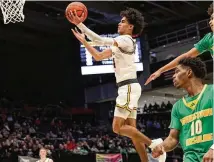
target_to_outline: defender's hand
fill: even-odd
[[[206,154],[205,154],[203,158],[203,162],[214,162],[214,156],[213,158],[214,154],[214,150],[210,148]]]
[[[150,84],[149,83],[153,80],[154,80],[160,76],[161,74],[161,72],[159,71],[154,72],[156,73],[151,74],[149,78],[147,80],[144,85]]]
[[[152,155],[154,158],[158,158],[161,154],[162,156],[164,152],[164,149],[162,145],[163,144],[160,144],[156,146],[152,151]]]

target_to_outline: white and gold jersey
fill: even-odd
[[[113,39],[117,42],[118,46],[111,46],[112,51],[113,63],[114,64],[116,81],[118,83],[125,80],[137,78],[135,60],[135,56],[136,40],[132,39],[133,38],[129,35],[122,35],[115,38]]]

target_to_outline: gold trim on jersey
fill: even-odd
[[[122,105],[116,104],[116,107],[123,109],[125,109],[130,112],[133,110],[129,108],[130,98],[131,89],[131,85],[129,83],[128,88],[127,97],[127,101],[125,105]]]
[[[181,119],[180,120],[180,121],[182,125],[182,126],[191,122],[198,119],[211,116],[213,115],[213,108],[207,108],[207,109],[199,111],[184,117]]]
[[[213,133],[207,133],[209,134],[205,134],[189,138],[186,140],[186,146],[190,146],[190,145],[206,142],[214,140],[213,139]]]
[[[198,97],[194,100],[187,103],[184,97],[182,99],[185,106],[193,110],[194,110],[198,103],[205,90],[207,86],[207,84],[205,84],[201,92]]]

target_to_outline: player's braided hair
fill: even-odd
[[[205,63],[203,62],[198,58],[184,58],[186,59],[181,59],[178,64],[181,65],[187,66],[187,67],[191,68],[191,69],[193,72],[195,77],[202,79],[204,79],[206,75],[207,72]]]
[[[213,2],[209,7],[207,12],[209,12],[207,13],[211,16],[213,13]]]
[[[141,12],[138,11],[138,10],[131,8],[127,8],[127,9],[123,11],[122,10],[120,14],[122,18],[123,17],[127,17],[126,18],[130,24],[134,25],[133,33],[131,34],[136,35],[142,34],[140,33],[143,31],[144,25],[144,18],[141,13]]]

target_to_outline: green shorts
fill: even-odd
[[[206,153],[202,153],[194,152],[193,151],[191,152],[185,153],[183,160],[183,162],[202,162],[203,157],[205,154]]]

